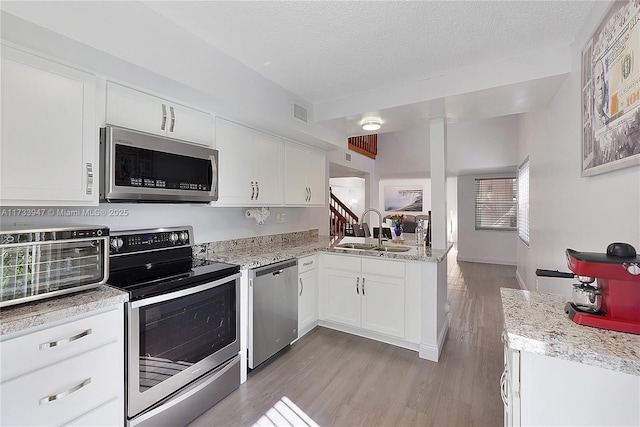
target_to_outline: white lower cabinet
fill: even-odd
[[[317,294],[318,290],[317,281],[317,255],[313,255],[304,257],[298,260],[298,285],[299,289],[298,306],[298,338],[302,337],[317,325],[318,317],[318,299]]]
[[[32,331],[27,330],[14,336],[3,337],[0,346],[2,354],[2,381],[0,385],[1,400],[0,424],[13,426],[106,425],[124,425],[124,320],[123,307],[119,305],[113,309],[94,315],[78,316],[53,327],[39,327]]]
[[[501,379],[501,387],[505,410],[504,426],[640,426],[640,377],[621,372],[558,358],[512,349],[505,345],[505,371]]]
[[[329,321],[401,339],[405,339],[405,263],[401,261],[382,260],[370,257],[362,257],[326,254],[322,254],[322,262],[320,296],[320,319]]]

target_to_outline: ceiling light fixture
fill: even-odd
[[[377,130],[381,128],[381,122],[378,120],[367,120],[362,123],[362,129],[366,131],[373,131]]]

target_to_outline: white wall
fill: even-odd
[[[428,178],[430,169],[429,132],[429,127],[411,129],[404,131],[378,134],[378,156],[375,162],[376,173],[381,179],[388,178]]]
[[[518,274],[528,289],[535,289],[535,268],[567,270],[565,251],[568,247],[580,251],[605,252],[608,244],[615,241],[628,242],[640,250],[640,167],[636,166],[591,177],[580,178],[581,138],[581,91],[580,87],[581,49],[602,16],[609,3],[596,3],[594,9],[572,47],[573,71],[547,109],[541,112],[524,114],[520,122],[521,129],[518,150],[519,160],[530,155],[530,220],[531,240],[529,248],[518,241]]]
[[[455,243],[455,248],[457,251],[458,233],[458,188],[457,190],[458,182],[458,177],[452,176],[448,176],[447,181],[447,241]]]
[[[503,174],[499,175],[492,174],[490,175],[470,175],[458,176],[457,180],[458,186],[458,235],[457,248],[458,252],[457,260],[465,261],[512,265],[516,265],[517,232],[509,231],[475,230],[475,178],[504,178],[509,176]]]

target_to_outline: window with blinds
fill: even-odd
[[[475,186],[476,203],[475,216],[475,226],[476,230],[516,230],[517,214],[517,184],[515,178],[500,178],[498,179],[475,179]]]
[[[518,170],[518,218],[517,225],[519,237],[527,245],[529,245],[530,238],[529,233],[530,232],[529,227],[529,159],[527,157]]]

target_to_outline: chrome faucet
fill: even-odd
[[[362,220],[364,220],[365,215],[370,212],[374,212],[378,215],[379,219],[379,226],[378,241],[378,245],[382,247],[382,234],[383,236],[382,229],[382,225],[383,227],[382,221],[382,217],[381,212],[377,210],[372,208],[368,208],[370,209],[365,210],[362,215]]]

